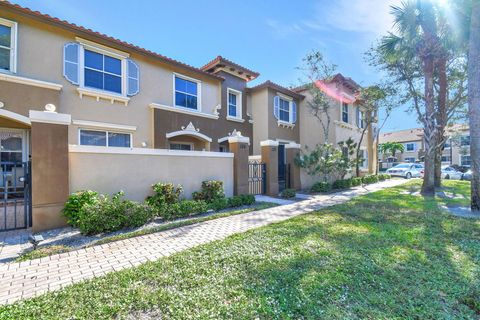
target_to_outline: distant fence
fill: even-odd
[[[151,185],[158,182],[170,182],[183,185],[184,191],[184,196],[190,198],[192,192],[200,189],[201,182],[205,180],[216,180],[223,181],[226,196],[233,196],[233,153],[228,153],[193,151],[183,151],[156,149],[128,148],[114,148],[70,145],[69,153],[70,192],[87,189],[93,190],[107,194],[112,194],[121,190],[125,192],[126,198],[142,202],[151,192]]]

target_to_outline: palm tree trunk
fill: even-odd
[[[480,214],[480,0],[474,0],[472,4],[472,10],[470,30],[468,61],[468,93],[470,137],[470,153],[472,164],[471,197],[471,210]]]
[[[438,104],[437,118],[436,122],[438,127],[437,129],[436,150],[435,163],[434,184],[436,188],[441,186],[441,167],[442,163],[441,160],[445,142],[446,141],[445,134],[445,128],[448,122],[447,109],[448,82],[447,79],[447,58],[445,54],[437,61],[437,70],[439,81]]]

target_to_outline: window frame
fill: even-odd
[[[277,92],[276,97],[277,95],[279,99],[278,114],[278,123],[282,124],[294,125],[292,117],[293,113],[293,103],[294,99],[281,93]],[[281,100],[287,101],[289,106],[288,109],[289,117],[288,121],[282,120],[280,118],[280,113],[281,107],[280,109],[281,104]],[[297,111],[297,120],[298,118],[298,109]]]
[[[411,142],[409,143],[405,143],[405,152],[415,152],[416,150],[416,144],[415,142]],[[413,145],[413,149],[411,150],[408,149],[409,144],[410,145]]]
[[[470,135],[464,135],[460,137],[460,146],[463,147],[467,147],[471,145],[471,140]],[[466,140],[468,140],[468,144],[464,144],[465,139]]]
[[[173,104],[172,104],[175,108],[179,108],[183,110],[189,110],[195,112],[200,112],[202,111],[201,102],[201,97],[202,81],[197,79],[193,78],[177,73],[173,73],[172,81],[173,85],[172,92]],[[181,79],[196,83],[197,87],[197,93],[196,97],[197,99],[197,108],[195,109],[177,105],[176,100],[176,91],[177,93],[175,80],[177,77]],[[180,91],[178,92],[182,93],[193,96],[194,95],[184,92]]]
[[[108,130],[89,128],[79,128],[78,131],[78,145],[81,146],[87,146],[113,148],[129,148],[129,149],[133,148],[133,134],[130,132],[118,131],[112,130]],[[104,146],[98,146],[85,144],[81,144],[81,132],[84,131],[92,131],[101,132],[105,133],[106,139],[106,145]],[[129,135],[130,139],[129,140],[130,147],[123,147],[109,146],[109,141],[108,137],[109,133],[113,133]]]
[[[442,154],[441,159],[442,157],[441,162],[446,163],[451,163],[452,161],[452,157],[449,155],[443,155]],[[445,159],[445,160],[442,159],[446,158]]]
[[[463,166],[471,166],[471,155],[460,155],[460,165]],[[470,161],[469,159],[470,164],[464,164],[463,161],[463,157],[470,157]]]
[[[106,93],[110,95],[115,95],[127,98],[127,83],[128,79],[127,68],[127,59],[129,58],[129,54],[86,40],[79,38],[75,38],[79,44],[79,87],[83,89]],[[121,93],[87,86],[85,86],[85,50],[87,50],[104,55],[120,60],[121,64]]]
[[[169,141],[169,150],[180,151],[195,151],[194,147],[194,143],[190,142],[178,141]],[[171,146],[176,144],[177,145],[188,145],[190,148],[190,150],[172,149]]]
[[[227,97],[226,101],[227,107],[227,117],[232,118],[239,119],[243,119],[242,109],[243,107],[242,92],[231,88],[227,88]],[[230,115],[230,103],[229,98],[230,94],[232,94],[236,96],[236,116]]]
[[[9,70],[0,68],[0,72],[7,73],[16,73],[17,71],[17,47],[18,27],[18,23],[14,21],[2,18],[0,18],[0,25],[2,25],[10,28],[10,48],[4,47],[0,47],[5,49],[5,48],[10,50],[10,68]]]
[[[341,109],[341,119],[343,123],[347,123],[348,124],[350,119],[349,118],[349,104],[345,102],[342,102]],[[346,115],[346,120],[345,122],[344,115]],[[346,106],[346,112],[344,109]]]

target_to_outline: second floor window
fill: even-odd
[[[15,72],[15,48],[16,40],[15,36],[16,32],[16,23],[11,21],[0,18],[0,70]]]
[[[407,143],[405,146],[406,151],[415,151],[416,144],[414,143]]]
[[[237,95],[231,92],[229,92],[228,95],[228,115],[232,117],[237,117]]]
[[[176,76],[175,77],[175,106],[198,110],[198,83]]]
[[[471,166],[471,159],[470,155],[461,155],[461,165],[464,166]]]
[[[84,79],[85,87],[88,87],[122,94],[122,67],[121,60],[89,50],[84,50],[85,54],[84,55]]]
[[[290,122],[290,102],[284,99],[280,98],[279,101],[279,120],[287,122]]]
[[[348,123],[349,121],[349,105],[346,103],[342,103],[342,120],[343,122]]]
[[[462,136],[460,142],[461,142],[461,146],[469,146],[470,144],[470,136]]]

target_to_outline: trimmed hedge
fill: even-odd
[[[63,214],[67,219],[68,224],[74,227],[78,227],[80,222],[80,209],[87,204],[94,204],[99,201],[99,195],[97,192],[90,190],[81,190],[83,191],[78,191],[70,195],[66,202],[63,210]]]
[[[352,187],[352,180],[350,179],[345,179],[341,180],[335,180],[332,186],[333,189],[347,189]]]
[[[223,186],[223,182],[221,181],[211,180],[209,181],[203,181],[201,186],[201,190],[200,191],[196,191],[192,193],[192,198],[195,200],[203,200],[209,203],[217,199],[224,198],[225,196]]]
[[[365,184],[371,184],[376,183],[380,180],[379,179],[377,175],[368,175],[363,177],[362,178],[362,182]]]
[[[289,188],[291,189],[285,189],[281,192],[280,196],[283,198],[287,199],[294,198],[296,195],[296,191],[297,190]]]
[[[360,177],[356,177],[351,179],[352,185],[353,186],[361,186],[362,184],[362,178]]]
[[[330,183],[324,182],[316,182],[311,188],[311,192],[327,192],[331,190],[332,189],[332,185]]]
[[[184,200],[167,206],[161,214],[161,217],[168,221],[173,219],[187,217],[196,214],[204,213],[209,210],[209,206],[206,201],[202,200]]]

